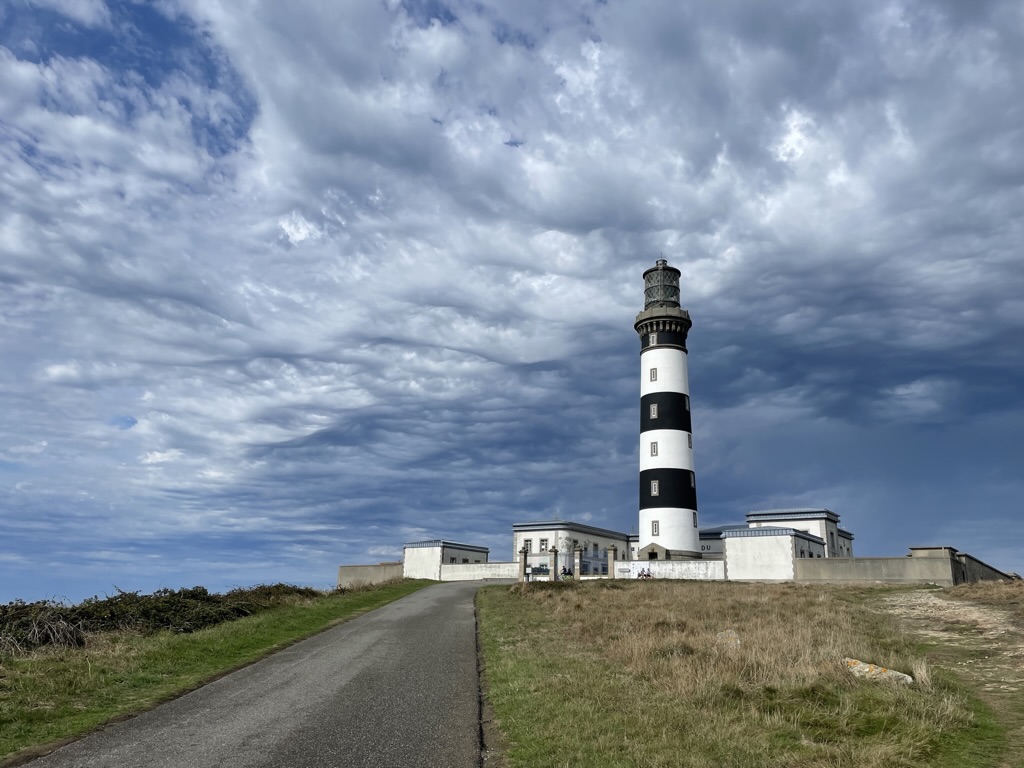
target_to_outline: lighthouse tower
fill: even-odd
[[[692,442],[686,339],[692,324],[688,312],[680,307],[679,270],[668,265],[666,260],[658,259],[654,268],[644,271],[645,309],[637,315],[634,327],[641,340],[641,395],[638,559],[675,559],[700,558],[699,536]]]

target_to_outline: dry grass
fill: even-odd
[[[993,737],[988,723],[978,721],[966,696],[945,683],[933,683],[927,662],[887,618],[845,598],[841,590],[790,585],[746,585],[722,583],[594,581],[562,588],[537,584],[484,590],[478,599],[489,693],[499,725],[509,740],[508,758],[513,765],[550,766],[602,765],[607,766],[924,766],[973,740]],[[914,674],[919,684],[905,688],[855,680],[844,669],[843,657],[855,657]],[[733,649],[715,639],[720,631],[736,630],[741,644]]]
[[[1013,618],[1018,626],[1024,626],[1024,581],[1020,580],[1012,581],[985,581],[948,588],[943,590],[944,596],[954,599],[979,604],[996,606],[1008,612]]]

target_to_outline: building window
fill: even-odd
[[[650,454],[653,458],[658,456],[658,445],[657,441],[652,441],[650,444]]]
[[[652,480],[650,488],[651,496],[659,496],[659,480]]]
[[[450,557],[449,560],[450,564],[455,564],[456,562],[456,558],[454,557]]]
[[[692,434],[688,434],[688,446],[691,450],[692,448]]]
[[[599,547],[598,543],[594,542],[593,545],[592,550],[593,548],[593,553],[596,557],[599,551]]]
[[[649,336],[649,345],[652,346],[657,345],[658,341],[658,337],[657,333],[651,333]]]
[[[548,539],[543,538],[539,540],[539,552],[548,552]]]
[[[650,381],[652,382],[656,382],[657,380],[657,368],[656,367],[650,369]]]
[[[688,395],[684,395],[684,407],[686,412],[690,412],[690,402],[689,397]]]
[[[650,404],[649,409],[650,419],[658,419],[658,404],[654,404]]]
[[[467,564],[469,563],[469,559],[467,558],[463,558],[462,560],[463,564]]]
[[[693,510],[692,517],[693,523],[693,527],[698,527],[698,523],[697,512]]]
[[[478,559],[475,559],[474,562],[475,563],[479,563],[482,562]]]
[[[659,530],[660,528],[659,521],[654,520],[656,521],[652,521],[652,536],[659,536],[660,531]]]
[[[693,471],[689,471],[690,480],[690,484],[691,488],[695,488],[695,475]]]
[[[523,546],[527,553],[532,552],[532,539],[524,539]]]

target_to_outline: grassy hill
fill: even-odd
[[[950,590],[834,587],[667,581],[592,581],[485,588],[477,595],[485,684],[503,760],[510,766],[653,766],[706,768],[780,766],[1018,766],[1017,739],[1024,721],[1018,690],[987,689],[963,671],[964,662],[979,655],[977,649],[955,643],[943,634],[929,635],[898,611],[900,596],[918,594],[952,605],[987,604],[1020,636],[1024,587],[1012,584]],[[906,687],[852,678],[842,660],[848,656],[910,673],[916,682]],[[978,634],[972,623],[953,623],[960,636]],[[1017,646],[1011,643],[999,651],[1011,655]],[[926,608],[926,621],[937,612]]]

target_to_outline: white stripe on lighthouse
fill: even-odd
[[[659,392],[676,392],[688,394],[688,377],[687,354],[681,350],[673,348],[662,348],[656,347],[645,350],[641,355],[641,397],[650,393]],[[651,369],[656,371],[654,381],[651,375]]]

